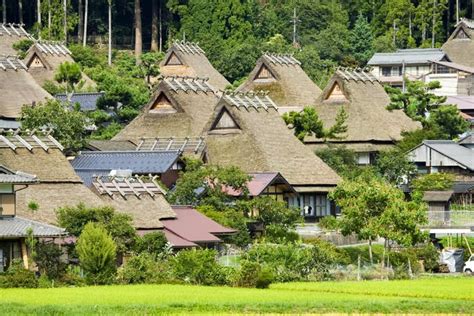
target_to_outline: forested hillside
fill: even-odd
[[[463,17],[473,18],[474,0],[254,0],[93,0],[2,0],[2,14],[3,22],[25,23],[27,28],[43,39],[65,40],[66,35],[68,42],[81,42],[86,27],[89,44],[106,45],[108,29],[108,6],[111,5],[112,21],[112,40],[115,48],[126,48],[140,50],[164,50],[171,39],[183,39],[198,42],[218,70],[232,82],[242,79],[251,69],[262,51],[294,52],[308,73],[319,85],[323,84],[335,65],[352,66],[363,65],[374,51],[389,51],[399,48],[440,46],[450,34],[457,20]],[[136,41],[134,24],[138,29],[137,34],[141,34]]]

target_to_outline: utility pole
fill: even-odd
[[[437,0],[433,0],[433,4],[432,21],[432,43],[431,48],[433,48],[435,47],[436,29],[436,14]]]
[[[88,6],[89,8],[88,0],[85,0],[85,8],[83,22],[83,33],[82,37],[83,41],[83,47],[85,47],[87,43],[88,21]]]
[[[297,38],[297,24],[301,21],[297,18],[296,9],[295,7],[293,11],[293,16],[291,20],[291,21],[293,24],[293,35],[292,44],[294,47],[298,47]]]
[[[405,60],[403,60],[402,63],[402,91],[405,92],[406,92],[406,84],[405,79],[406,73]]]
[[[64,40],[66,44],[67,42],[67,0],[64,0],[63,3],[63,13],[64,15],[63,20],[63,24]]]
[[[459,22],[459,8],[460,10],[459,4],[459,0],[456,0],[456,24],[460,23]]]

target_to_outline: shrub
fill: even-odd
[[[16,259],[12,261],[12,262],[6,273],[2,277],[0,281],[0,287],[11,288],[38,288],[38,281],[33,271],[28,270],[24,268],[23,263],[21,259]]]
[[[115,264],[116,252],[116,246],[109,233],[102,226],[95,223],[90,223],[85,226],[78,240],[76,248],[80,261],[80,265],[83,269],[86,275],[87,282],[91,284],[107,284],[112,282],[116,268]]]
[[[164,252],[166,252],[168,248],[168,242],[165,236],[162,232],[151,232],[153,233],[146,234],[142,237],[137,237],[136,248],[137,253],[146,253],[156,257]]]
[[[155,260],[151,254],[142,253],[129,258],[126,262],[118,271],[117,278],[120,283],[130,284],[149,283],[168,283],[173,282],[173,277],[169,262],[165,261]]]
[[[39,269],[40,273],[45,275],[51,280],[60,278],[64,274],[66,270],[66,264],[60,259],[63,253],[61,248],[57,245],[53,243],[43,242],[39,242],[36,246],[34,260]]]
[[[338,264],[343,265],[347,265],[351,263],[351,259],[350,259],[349,255],[340,248],[338,248],[333,244],[329,242],[319,238],[312,238],[304,240],[304,243],[312,245],[318,247],[326,256],[330,263]]]
[[[175,277],[180,280],[193,284],[208,285],[221,285],[226,284],[227,280],[225,270],[216,262],[216,256],[217,254],[215,250],[205,249],[193,249],[191,250],[184,250],[179,252],[171,261]]]
[[[63,275],[59,281],[61,285],[76,286],[82,286],[86,285],[85,279],[81,276],[81,272],[79,267],[75,266],[69,265],[66,270],[65,274]]]
[[[263,267],[258,263],[245,260],[241,262],[240,268],[237,275],[237,279],[235,284],[240,287],[245,287],[268,288],[273,280],[273,275],[270,269]]]
[[[18,52],[18,56],[20,59],[24,59],[26,56],[27,52],[30,48],[33,45],[34,41],[30,39],[23,39],[19,41],[18,41],[13,44],[13,48]]]

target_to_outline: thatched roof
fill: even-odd
[[[250,74],[248,78],[237,90],[243,92],[260,90],[267,91],[272,99],[279,107],[280,112],[286,112],[292,110],[299,110],[305,106],[314,105],[322,90],[311,80],[300,66],[300,62],[290,55],[278,55],[266,53],[257,61],[256,66]]]
[[[204,137],[196,137],[192,138],[188,137],[182,138],[176,138],[172,137],[168,138],[161,138],[157,137],[155,138],[142,138],[136,148],[136,151],[178,151],[181,153],[202,156],[204,155],[206,148],[206,143]]]
[[[336,185],[340,179],[336,173],[299,141],[287,127],[281,118],[275,106],[262,105],[253,94],[235,94],[231,95],[225,94],[218,103],[210,120],[206,126],[207,135],[208,157],[209,163],[227,166],[238,166],[246,172],[280,172],[292,186],[323,186],[330,187]],[[242,100],[240,104],[234,100]]]
[[[193,43],[180,41],[175,41],[168,50],[160,66],[160,71],[163,76],[171,76],[175,75],[180,76],[201,77],[205,77],[209,78],[209,82],[215,87],[219,89],[224,89],[230,84],[212,65],[207,58],[204,51],[199,47],[197,43]]]
[[[97,193],[104,203],[114,207],[116,211],[127,214],[132,216],[135,228],[140,229],[149,229],[162,228],[163,226],[159,219],[175,218],[176,214],[166,200],[164,196],[164,191],[155,183],[153,179],[143,179],[135,177],[128,178],[96,177],[92,183],[93,187],[93,191]]]
[[[442,48],[449,56],[450,60],[458,64],[465,65],[470,67],[474,67],[474,20],[462,19],[457,25],[456,28],[453,32],[449,38],[444,44]]]
[[[332,126],[340,109],[344,108],[348,116],[345,124],[349,127],[344,139],[330,140],[329,143],[353,144],[359,147],[353,150],[370,151],[362,147],[375,145],[392,144],[396,141],[401,139],[401,132],[412,130],[420,127],[419,123],[412,120],[404,114],[402,110],[388,111],[386,108],[390,102],[389,97],[378,80],[370,72],[338,69],[324,90],[315,107],[319,116],[323,121],[326,127]],[[322,139],[306,138],[305,143],[324,143]]]
[[[8,23],[6,24],[0,23],[0,54],[9,55],[15,55],[17,50],[13,49],[13,44],[21,40],[31,38],[30,34],[28,34],[22,25],[16,24],[12,24]]]
[[[61,63],[68,62],[73,63],[74,61],[69,50],[64,44],[57,42],[44,42],[38,41],[33,44],[28,51],[24,61],[28,68],[30,73],[42,87],[46,81],[54,81],[54,76]],[[82,79],[85,83],[86,86],[95,87],[95,83],[86,75],[82,72]]]
[[[23,105],[30,105],[36,102],[42,102],[46,98],[52,98],[34,79],[26,69],[26,67],[23,62],[16,57],[12,56],[0,56],[0,117],[9,118],[18,118],[20,115],[21,109]]]
[[[214,92],[215,88],[208,81],[204,79],[177,77],[165,77],[158,85],[155,93],[148,105],[144,107],[141,114],[125,127],[119,134],[114,137],[114,140],[130,140],[138,144],[141,138],[153,138],[157,137],[164,138],[176,137],[180,138],[201,136],[204,127],[213,112],[214,107],[218,100],[217,94]]]

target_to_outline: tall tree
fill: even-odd
[[[108,65],[111,66],[112,62],[112,0],[108,0]]]
[[[63,25],[64,39],[67,44],[67,0],[63,0]]]
[[[78,0],[78,10],[79,16],[78,31],[77,35],[79,44],[82,43],[83,38],[84,26],[84,15],[83,10],[84,12],[83,4],[83,0]]]
[[[6,4],[6,0],[2,0],[2,11],[3,23],[7,23],[7,19]]]
[[[361,13],[355,23],[355,24],[350,36],[350,42],[351,52],[354,57],[360,65],[365,65],[370,58],[372,57],[373,53],[373,42],[372,31],[370,25],[365,17]]]
[[[41,26],[41,0],[37,0],[37,20],[38,26]]]
[[[151,36],[151,51],[157,52],[159,50],[158,43],[159,22],[158,7],[158,0],[152,0],[152,15]]]
[[[89,7],[88,0],[85,0],[85,4],[84,21],[84,25],[83,42],[83,46],[85,47],[87,43],[87,39],[88,21],[88,11]]]
[[[18,0],[18,11],[19,19],[19,23],[21,24],[25,23],[23,21],[23,2],[22,0]]]
[[[142,37],[142,30],[141,9],[141,5],[140,0],[134,0],[134,9],[135,31],[135,50],[134,48],[135,53],[136,63],[140,65],[140,57],[142,53],[142,48],[143,44]]]

